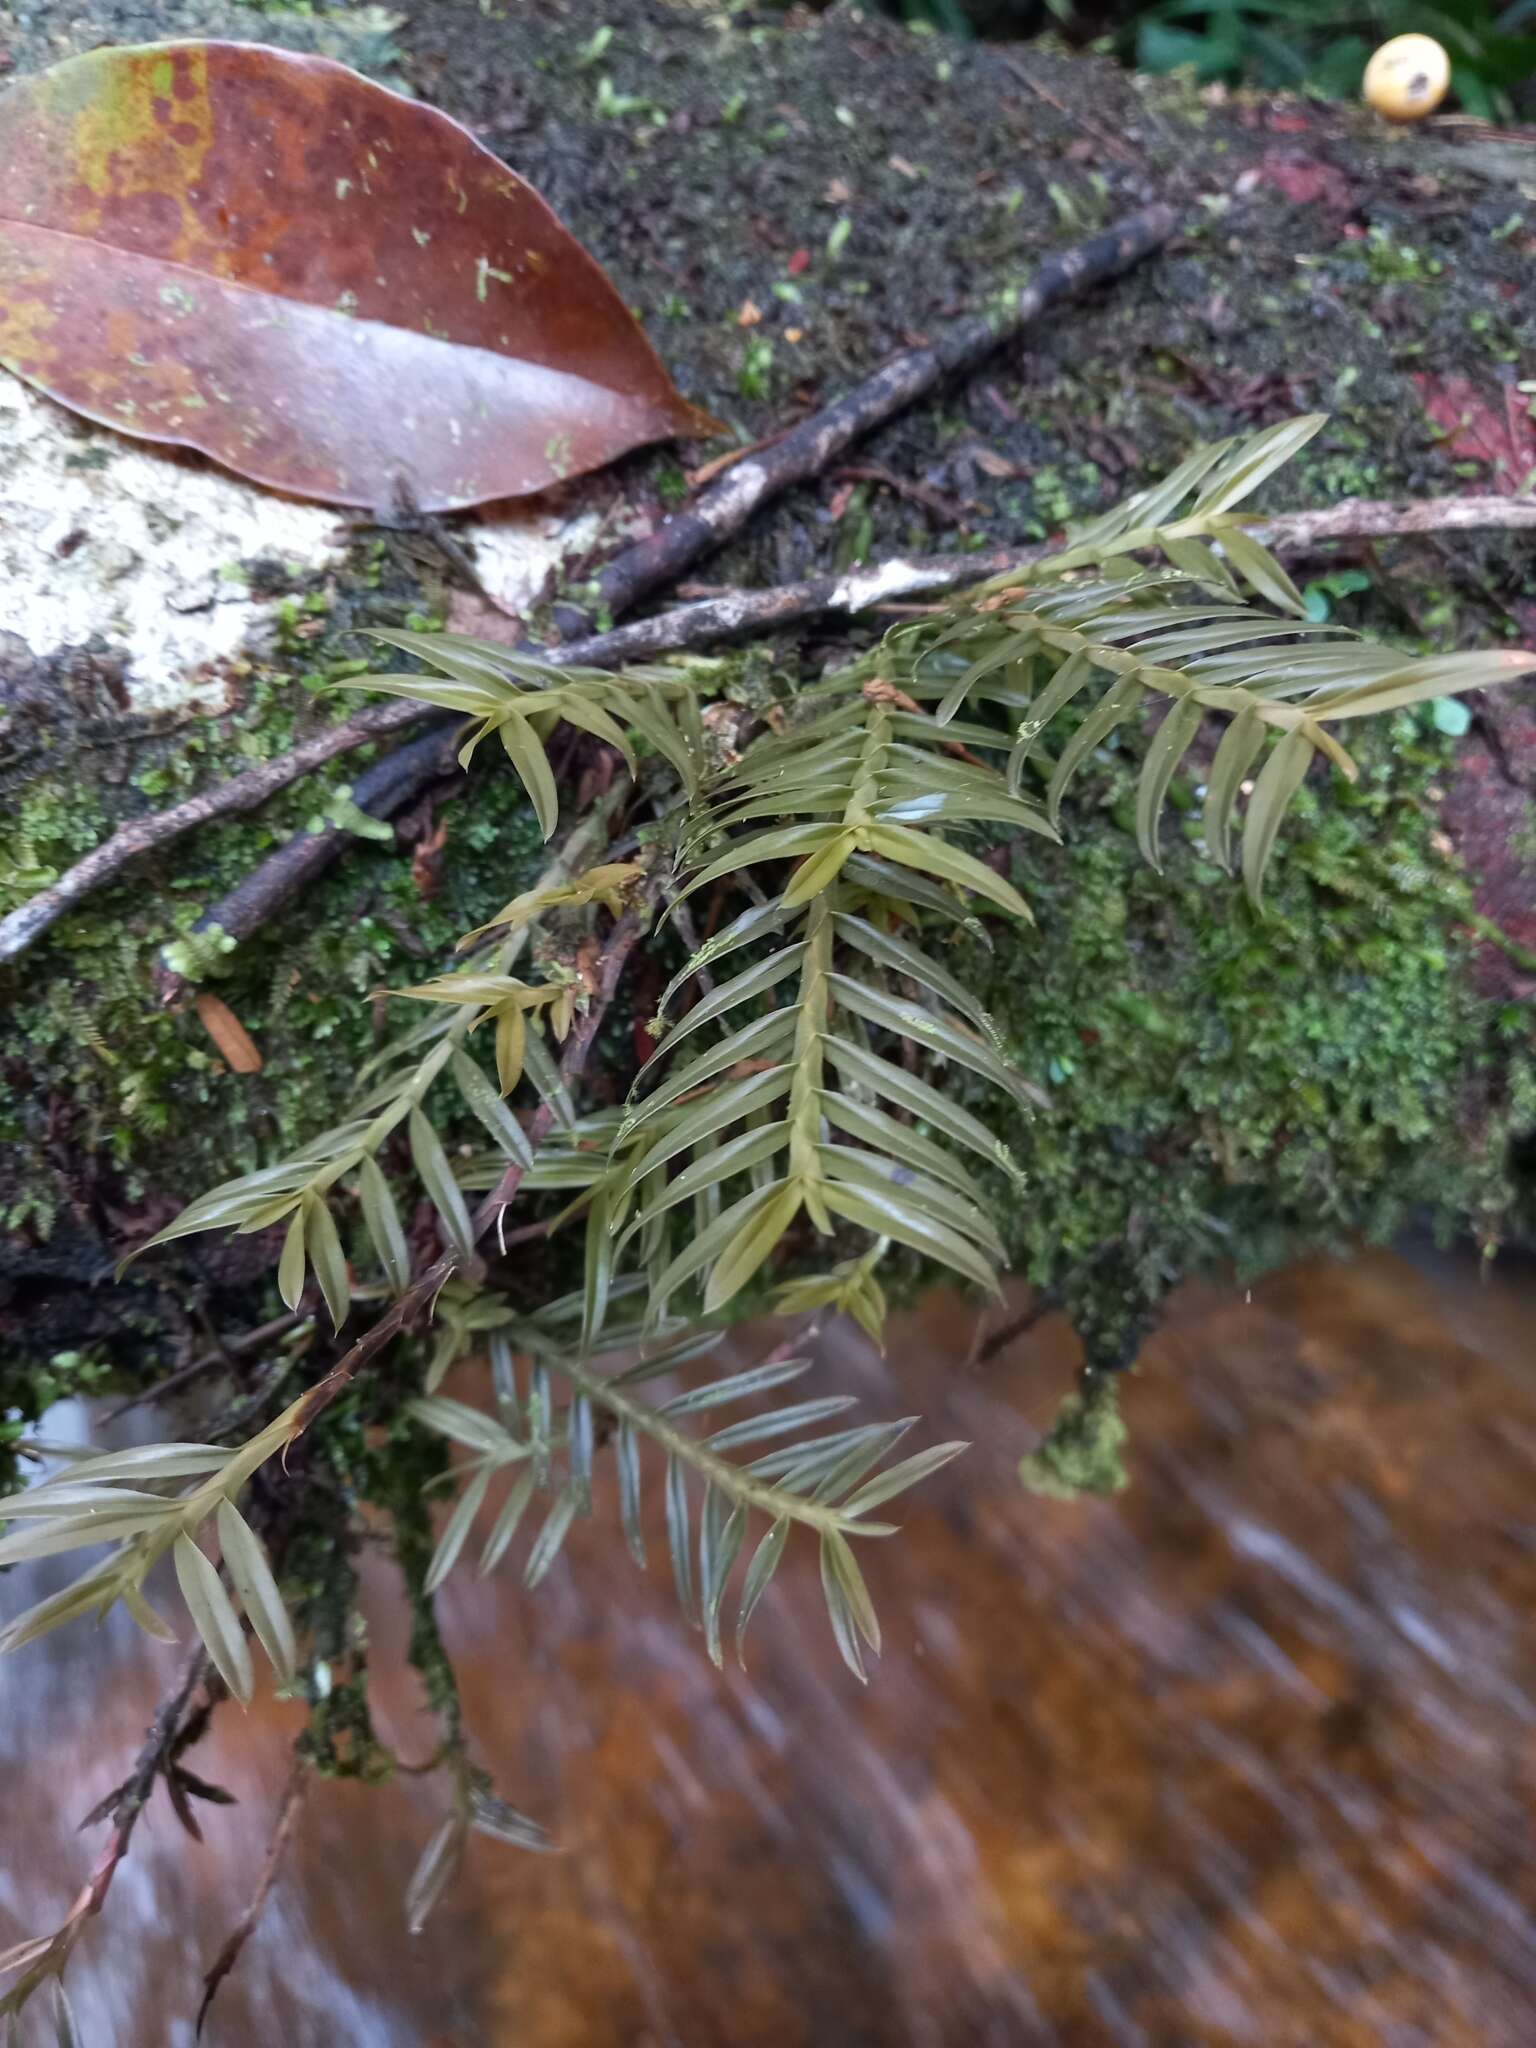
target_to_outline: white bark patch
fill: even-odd
[[[892,559],[873,569],[852,572],[836,585],[833,595],[833,603],[836,609],[857,612],[892,598],[928,587],[930,580],[918,569],[901,559]]]
[[[37,658],[96,643],[127,656],[126,688],[135,711],[157,711],[190,705],[221,709],[226,696],[219,665],[270,640],[275,604],[254,598],[240,566],[260,557],[292,564],[297,578],[339,566],[349,539],[338,510],[273,495],[196,459],[183,460],[84,422],[15,379],[0,378],[0,632],[16,633]],[[486,588],[505,605],[523,607],[541,595],[550,572],[570,551],[590,545],[598,527],[595,514],[556,515],[535,500],[459,524],[452,530],[469,545]]]

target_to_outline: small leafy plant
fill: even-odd
[[[1144,735],[1133,830],[1155,869],[1162,815],[1181,769],[1203,787],[1205,847],[1258,904],[1287,810],[1310,770],[1355,772],[1339,733],[1353,721],[1530,672],[1536,657],[1505,651],[1410,658],[1316,619],[1239,508],[1323,423],[1314,416],[1203,449],[1029,573],[996,579],[909,625],[794,698],[744,714],[707,706],[707,663],[604,674],[558,670],[465,636],[384,635],[431,670],[365,680],[470,720],[462,758],[498,739],[550,839],[560,819],[550,740],[563,725],[614,753],[610,792],[571,832],[538,885],[515,896],[439,975],[396,993],[423,1013],[364,1072],[350,1115],[297,1153],[196,1200],[152,1245],[211,1229],[271,1235],[277,1290],[293,1315],[316,1290],[335,1327],[363,1325],[326,1373],[243,1442],[169,1444],[81,1457],[11,1501],[0,1563],[109,1544],[105,1558],[0,1632],[5,1649],[120,1600],[152,1634],[170,1633],[145,1596],[148,1573],[167,1554],[208,1659],[230,1693],[252,1694],[247,1622],[281,1682],[323,1700],[306,1649],[306,1613],[284,1604],[285,1480],[281,1460],[354,1384],[376,1383],[371,1420],[458,1453],[433,1479],[455,1495],[419,1587],[424,1602],[473,1551],[482,1574],[502,1566],[530,1522],[522,1578],[536,1587],[592,1501],[597,1460],[612,1457],[624,1538],[643,1567],[646,1473],[659,1477],[677,1597],[718,1665],[729,1628],[740,1645],[797,1528],[817,1542],[827,1612],[841,1655],[858,1679],[881,1639],[858,1547],[896,1532],[878,1513],[965,1448],[948,1442],[897,1455],[914,1422],[857,1422],[848,1398],[813,1390],[815,1320],[844,1312],[880,1343],[887,1309],[880,1274],[900,1254],[992,1292],[1005,1255],[994,1202],[1030,1200],[1029,1159],[1011,1156],[987,1121],[989,1098],[1051,1114],[955,966],[954,937],[1028,917],[1029,846],[1056,836],[1071,780],[1115,732]],[[625,1101],[582,1100],[584,1062],[642,932],[690,932],[701,904],[708,918],[662,993]],[[542,1832],[493,1797],[465,1762],[454,1711],[442,1755],[451,1804],[411,1889],[413,1925],[443,1890],[470,1827],[540,1847]],[[580,1286],[532,1306],[507,1279],[517,1243],[580,1237]],[[792,1329],[758,1365],[722,1377],[707,1367],[723,1326],[749,1309],[785,1317]],[[75,1919],[8,1958],[23,1970],[4,2010],[61,1970],[79,1929]],[[438,1391],[457,1361],[481,1375],[478,1405]],[[436,1257],[405,1224],[420,1193],[436,1218]],[[485,1134],[481,1148],[458,1146],[440,1127],[459,1112]],[[541,1213],[508,1233],[513,1201],[533,1197]],[[261,1516],[236,1504],[261,1473]]]

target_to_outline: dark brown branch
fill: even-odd
[[[203,1995],[195,2025],[195,2038],[201,2038],[204,2023],[221,1983],[232,1971],[246,1943],[260,1919],[295,1828],[308,1784],[308,1763],[301,1750],[295,1749],[289,1778],[254,1892],[205,1976]]]
[[[615,618],[677,580],[698,560],[738,533],[761,506],[789,488],[824,474],[851,444],[924,398],[946,378],[967,375],[998,347],[1020,335],[1047,308],[1135,265],[1170,239],[1178,220],[1172,208],[1158,203],[1128,217],[1079,245],[1045,257],[1029,282],[998,312],[958,320],[929,345],[903,352],[846,394],[762,450],[738,463],[650,535],[621,552],[597,575],[596,606]]]
[[[735,590],[643,620],[605,635],[609,662],[636,662],[660,653],[707,647],[830,614],[854,616],[896,599],[941,595],[1006,573],[1027,570],[1056,551],[1050,544],[891,559],[870,567],[816,577],[764,590]],[[1249,528],[1254,537],[1281,554],[1302,555],[1327,542],[1485,530],[1536,530],[1536,499],[1448,497],[1413,503],[1345,499],[1334,506],[1274,516]]]
[[[159,1402],[203,1373],[254,1349],[273,1338],[287,1333],[309,1319],[308,1312],[292,1311],[284,1314],[242,1335],[226,1340],[219,1348],[209,1351],[170,1373],[166,1378],[119,1403],[102,1418],[103,1423],[110,1423],[147,1402]]]
[[[133,860],[171,842],[201,824],[254,809],[294,781],[335,757],[421,720],[423,707],[399,701],[367,708],[357,716],[314,737],[285,754],[247,770],[164,811],[129,822],[67,871],[61,879],[0,920],[0,961],[16,957],[66,911],[115,876]]]
[[[207,1724],[208,1715],[200,1709],[188,1717],[188,1704],[210,1670],[206,1653],[200,1644],[190,1657],[174,1687],[161,1702],[130,1775],[81,1823],[84,1827],[109,1818],[113,1828],[88,1879],[55,1934],[11,1950],[0,1966],[16,1967],[25,1960],[27,1966],[0,2006],[0,2012],[17,2013],[40,1984],[62,1972],[88,1920],[101,1912],[118,1867],[128,1852],[136,1824],[150,1797],[157,1779],[173,1770],[177,1759]]]
[[[929,345],[905,351],[845,395],[764,448],[737,463],[652,534],[621,551],[597,576],[593,608],[615,619],[676,581],[693,563],[741,531],[761,506],[785,490],[825,473],[847,447],[928,394],[946,377],[966,374],[998,347],[1020,334],[1047,308],[1129,268],[1168,241],[1177,223],[1173,208],[1158,203],[1134,214],[1092,238],[1043,259],[1034,276],[1004,307],[957,321]],[[236,939],[248,936],[337,858],[351,835],[332,827],[318,834],[302,834],[281,848],[200,920],[194,931],[216,926]],[[375,800],[361,779],[353,794],[360,808],[384,817],[403,807],[431,780],[436,769],[430,755]],[[613,658],[589,639],[581,648],[537,649],[546,659],[591,662]],[[161,981],[162,1000],[174,1000],[184,986],[179,976]],[[561,621],[580,631],[582,615],[566,607]],[[388,758],[369,774],[388,770]]]
[[[468,1252],[449,1246],[309,1392],[296,1412],[295,1434],[307,1428],[381,1350],[427,1310],[455,1271],[468,1262]],[[648,924],[648,907],[626,911],[610,931],[598,963],[597,988],[570,1033],[558,1071],[568,1091],[584,1072],[595,1038],[619,984],[626,962]],[[519,1190],[527,1168],[514,1159],[471,1217],[470,1245],[476,1245],[493,1231]],[[531,1118],[526,1130],[530,1150],[536,1152],[554,1127],[555,1112],[546,1100]]]
[[[965,1362],[967,1369],[978,1369],[987,1364],[1004,1349],[1062,1308],[1062,1298],[1055,1289],[1047,1289],[1038,1293],[1028,1306],[993,1331],[984,1333],[984,1319],[978,1321],[970,1353]]]
[[[1047,546],[892,559],[882,564],[757,591],[729,591],[581,641],[540,652],[555,664],[613,667],[663,654],[690,651],[828,615],[855,615],[901,598],[935,596],[1011,570],[1026,568],[1051,552]],[[253,807],[341,752],[428,718],[444,738],[457,731],[460,721],[437,718],[426,705],[401,701],[371,709],[315,740],[155,816],[126,825],[49,887],[0,921],[0,961],[14,958],[86,895],[114,879],[133,859],[208,821]],[[1276,516],[1251,528],[1254,536],[1280,553],[1301,555],[1330,542],[1487,530],[1536,530],[1536,500],[1486,496],[1437,498],[1415,503],[1346,499],[1333,506]],[[205,918],[240,937],[229,917],[253,930],[310,874],[326,866],[347,834],[332,828],[292,840]],[[389,812],[405,807],[442,757],[403,748],[388,757],[391,779],[407,771],[400,784],[382,778],[378,787],[399,792]],[[369,770],[353,791],[364,808],[374,808]]]

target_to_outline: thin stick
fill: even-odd
[[[172,1689],[162,1700],[129,1777],[82,1822],[82,1826],[110,1818],[113,1828],[86,1882],[55,1934],[8,1951],[0,1961],[0,1968],[27,1966],[0,2005],[0,2012],[15,2014],[46,1978],[61,1975],[88,1919],[101,1912],[119,1864],[128,1853],[134,1829],[159,1777],[167,1773],[186,1745],[182,1734],[200,1732],[207,1719],[194,1714],[195,1732],[187,1721],[187,1705],[210,1668],[206,1652],[199,1643]]]
[[[949,376],[963,375],[1034,322],[1047,308],[1133,266],[1167,242],[1178,222],[1173,208],[1158,203],[1075,246],[1044,257],[1029,283],[995,311],[958,320],[931,344],[902,353],[841,398],[734,466],[653,534],[620,552],[596,578],[595,610],[616,618],[678,579],[694,562],[738,533],[762,505],[791,487],[824,473],[850,444],[916,402]],[[200,920],[194,931],[215,925],[234,938],[247,936],[335,860],[353,835],[330,826],[321,832],[296,835]],[[0,923],[0,960],[14,957],[84,892],[117,871],[118,861],[99,865],[85,884],[57,902],[75,871]],[[386,816],[408,803],[433,778],[433,761],[411,762],[409,777],[398,776],[376,802],[359,783],[353,797],[361,808]],[[583,648],[535,649],[544,659],[590,663],[607,657],[589,640]],[[162,999],[174,999],[182,985],[179,977],[162,977]],[[394,708],[395,729],[412,721],[404,704]],[[561,615],[579,628],[581,615],[567,605]]]
[[[609,661],[632,662],[663,653],[703,647],[828,615],[857,615],[899,598],[940,594],[1033,566],[1057,550],[1051,545],[894,558],[867,568],[821,576],[763,590],[730,591],[616,630],[607,636]],[[1345,499],[1334,506],[1275,516],[1248,529],[1256,539],[1283,554],[1302,555],[1327,542],[1483,530],[1536,530],[1536,499],[1450,497],[1410,503]]]
[[[372,707],[281,755],[245,771],[166,810],[124,824],[55,883],[0,920],[0,961],[16,957],[59,917],[141,855],[169,843],[203,823],[254,809],[296,780],[339,755],[421,720],[424,707],[398,701]]]
[[[1171,206],[1154,204],[1073,247],[1045,257],[1030,281],[998,312],[959,319],[930,344],[903,352],[844,396],[795,427],[763,451],[733,466],[689,505],[611,561],[596,579],[596,605],[616,618],[659,589],[675,583],[695,562],[740,531],[762,504],[791,487],[824,474],[849,445],[927,396],[946,378],[967,375],[999,346],[1017,337],[1050,306],[1129,269],[1170,240],[1179,218]]]
[[[195,2025],[194,2038],[201,2038],[204,2023],[221,1983],[233,1969],[246,1943],[259,1921],[294,1831],[308,1784],[308,1763],[301,1750],[295,1747],[289,1778],[255,1889],[204,1978],[204,1990]]]
[[[1053,551],[1047,546],[892,559],[876,566],[757,591],[733,591],[562,647],[540,650],[542,658],[561,665],[615,666],[665,653],[683,652],[829,615],[857,615],[894,599],[945,592],[1032,564]],[[157,815],[124,826],[47,888],[0,921],[0,961],[14,958],[87,894],[111,881],[135,858],[223,815],[247,810],[342,752],[435,715],[426,706],[405,700],[372,708],[331,732]],[[1301,555],[1329,542],[1491,530],[1536,530],[1536,499],[1485,496],[1435,498],[1415,503],[1346,499],[1333,506],[1279,515],[1250,529],[1255,537],[1278,552]],[[289,841],[290,846],[319,846],[326,834]],[[286,847],[255,875],[263,875],[289,852]],[[442,732],[457,731],[459,721],[436,721]],[[252,877],[225,904],[249,888]]]
[[[305,1310],[286,1313],[242,1335],[228,1340],[218,1349],[204,1354],[170,1373],[167,1377],[121,1402],[107,1412],[101,1422],[110,1423],[147,1402],[158,1402],[181,1388],[203,1372],[231,1360],[277,1336],[283,1335],[313,1318]]]

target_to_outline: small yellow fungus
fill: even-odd
[[[1363,77],[1363,94],[1368,104],[1385,118],[1400,122],[1415,121],[1435,111],[1443,100],[1450,85],[1451,67],[1447,51],[1433,38],[1420,34],[1403,34],[1384,43],[1370,59]]]

